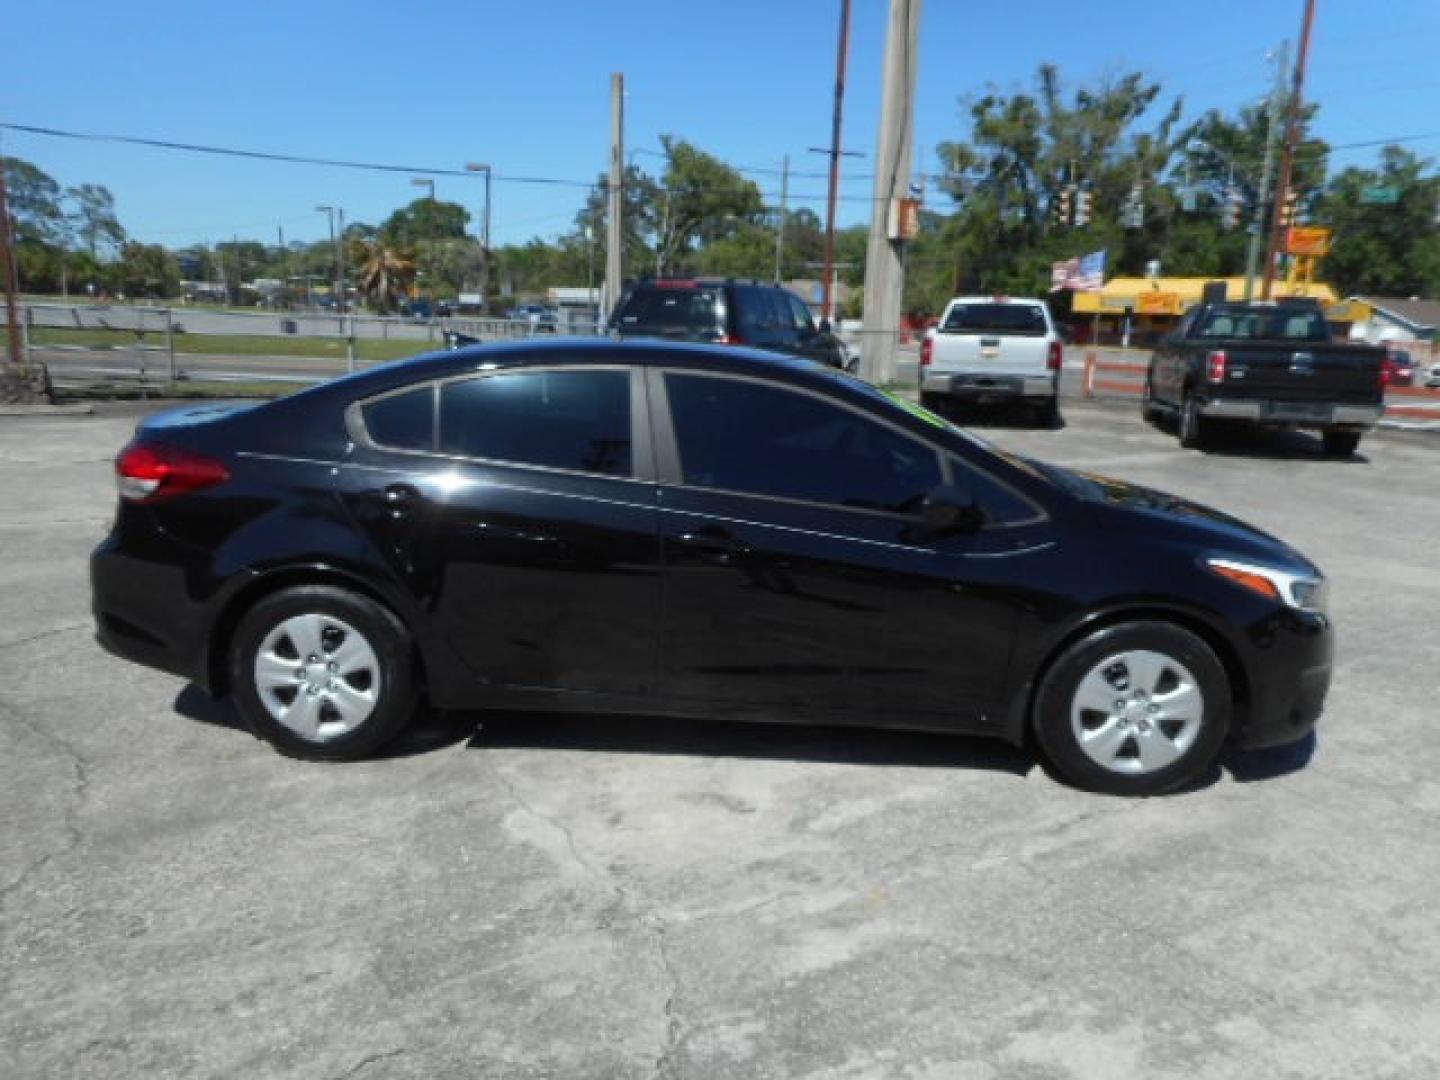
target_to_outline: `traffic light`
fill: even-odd
[[[1087,188],[1082,188],[1077,192],[1075,205],[1074,224],[1076,228],[1083,228],[1090,222],[1092,215],[1092,207],[1093,193]]]
[[[1244,203],[1243,193],[1236,187],[1232,185],[1226,188],[1222,201],[1221,214],[1221,225],[1226,230],[1231,230],[1239,226]]]
[[[1063,226],[1070,222],[1072,214],[1072,201],[1073,187],[1068,185],[1059,192],[1055,208],[1055,219],[1057,224]]]
[[[1294,187],[1288,187],[1284,195],[1281,210],[1281,224],[1283,228],[1288,228],[1296,224],[1298,215],[1299,194]]]

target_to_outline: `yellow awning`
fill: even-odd
[[[1205,285],[1211,281],[1224,280],[1227,286],[1227,296],[1234,301],[1244,297],[1244,278],[1165,277],[1155,278],[1117,277],[1105,283],[1099,292],[1075,292],[1072,309],[1076,314],[1123,314],[1128,310],[1143,314],[1179,315],[1189,306],[1200,301]],[[1272,298],[1304,297],[1316,299],[1328,307],[1338,302],[1338,296],[1330,286],[1322,283],[1291,283],[1277,280],[1272,287]]]

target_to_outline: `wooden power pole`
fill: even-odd
[[[1315,0],[1305,0],[1301,37],[1291,97],[1283,156],[1272,208],[1270,237],[1265,261],[1262,294],[1263,299],[1270,300],[1277,259],[1283,240],[1282,222],[1287,195],[1291,184],[1294,155],[1299,132],[1304,77],[1315,12]]]
[[[3,265],[4,285],[6,297],[6,312],[10,363],[17,368],[23,366],[25,360],[20,329],[18,306],[18,281],[15,257],[13,224],[8,203],[8,195],[3,158],[0,158],[0,261]]]

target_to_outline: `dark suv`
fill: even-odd
[[[848,352],[825,319],[817,327],[806,304],[790,291],[775,285],[739,279],[648,279],[633,286],[623,297],[609,325],[613,336],[621,338],[646,337],[672,340],[743,345],[799,356],[834,368],[849,368]]]

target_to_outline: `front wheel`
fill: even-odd
[[[1144,795],[1163,793],[1198,779],[1212,765],[1227,735],[1232,709],[1232,691],[1223,665],[1203,639],[1183,628],[1166,622],[1138,621],[1100,629],[1072,645],[1046,671],[1036,697],[1032,721],[1039,746],[1061,778],[1078,787],[1109,794]]]
[[[1325,455],[1331,457],[1351,457],[1357,449],[1362,437],[1362,432],[1339,429],[1327,429],[1322,432],[1322,442]]]
[[[391,612],[367,597],[331,586],[304,586],[283,591],[262,599],[244,616],[237,629],[231,654],[231,684],[238,709],[255,731],[282,752],[292,756],[323,760],[350,760],[368,756],[394,737],[413,713],[415,694],[411,641],[405,628]]]
[[[1147,374],[1142,393],[1141,407],[1142,417],[1146,422],[1153,424],[1158,423],[1161,418],[1161,411],[1155,401],[1153,390],[1152,378]]]

